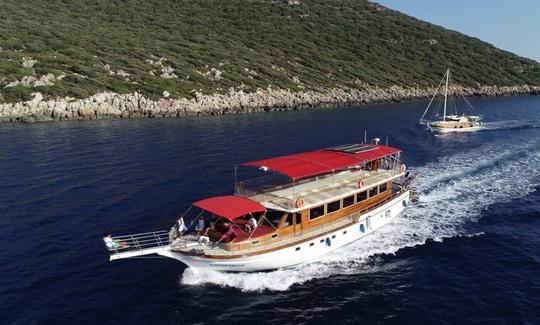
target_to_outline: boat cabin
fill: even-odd
[[[386,202],[401,193],[401,188],[393,182],[405,174],[405,167],[400,160],[400,150],[392,147],[373,144],[354,144],[245,163],[235,168],[235,194],[210,198],[192,203],[197,212],[186,232],[172,241],[170,249],[187,254],[215,256],[263,251],[276,247],[293,244],[348,225],[357,221],[358,216]],[[263,173],[263,175],[238,181],[239,168],[252,169],[249,173],[252,177],[254,171]],[[194,231],[200,217],[205,220],[205,230]]]

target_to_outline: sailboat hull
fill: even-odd
[[[444,127],[433,125],[427,124],[428,130],[435,133],[442,133],[463,132],[473,132],[478,131],[482,129],[481,125],[470,126],[464,127]]]
[[[454,114],[447,114],[448,89],[450,74],[450,70],[448,69],[442,79],[420,120],[420,125],[426,125],[429,131],[439,133],[462,132],[471,132],[481,130],[481,116],[464,115],[458,115],[457,108],[454,103]],[[426,118],[426,116],[436,97],[439,90],[443,83],[445,80],[444,97],[444,103],[442,119],[433,121]],[[464,100],[468,103],[471,108],[473,107],[466,98],[462,96]]]

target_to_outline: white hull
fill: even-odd
[[[430,126],[428,125],[429,132],[430,131],[436,133],[443,133],[462,132],[473,132],[478,131],[482,129],[481,125],[471,127],[457,128],[446,128]]]
[[[206,258],[181,254],[167,249],[158,252],[158,254],[179,260],[191,268],[221,271],[233,271],[244,272],[269,270],[291,266],[315,260],[320,256],[340,248],[357,240],[375,231],[388,223],[402,212],[409,203],[410,192],[407,191],[383,205],[367,213],[357,216],[359,221],[347,227],[302,243],[267,253],[257,255],[226,259]]]

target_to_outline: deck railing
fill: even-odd
[[[128,235],[116,236],[112,237],[115,244],[119,248],[109,248],[110,253],[118,253],[136,250],[144,250],[146,249],[160,247],[169,245],[169,232],[162,230],[164,231],[158,231],[135,234]]]
[[[194,251],[192,252],[208,255],[230,255],[247,254],[259,251],[268,250],[277,247],[286,246],[293,243],[297,243],[312,237],[318,237],[325,233],[334,231],[341,228],[354,224],[356,222],[360,223],[364,222],[369,223],[370,216],[366,216],[360,219],[361,215],[382,205],[404,193],[406,191],[399,188],[396,192],[374,205],[362,209],[354,212],[347,216],[333,221],[310,227],[303,227],[300,233],[293,234],[260,240],[256,238],[233,244],[215,243],[200,244],[192,240],[181,240],[172,244],[170,249],[184,251]]]

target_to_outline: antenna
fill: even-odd
[[[367,142],[367,130],[365,130],[364,137],[364,144],[368,143]]]
[[[386,146],[388,146],[388,136],[386,136]]]

